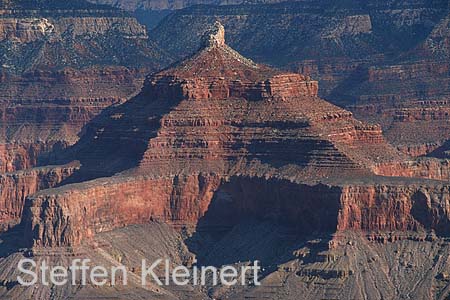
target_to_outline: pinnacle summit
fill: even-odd
[[[203,37],[203,41],[202,42],[204,47],[223,46],[225,45],[225,29],[223,25],[218,21],[216,21],[210,29],[206,31],[206,32]]]

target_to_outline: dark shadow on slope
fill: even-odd
[[[0,234],[0,258],[6,257],[13,253],[17,252],[24,247],[23,232],[23,226],[17,225],[4,232]]]
[[[169,9],[159,10],[153,10],[137,9],[134,13],[134,15],[142,25],[143,23],[147,28],[148,31],[150,31],[156,27],[164,18],[173,12],[174,11]]]
[[[275,167],[279,168],[290,165],[294,165],[302,167],[320,165],[321,163],[328,164],[354,165],[346,156],[339,152],[333,144],[324,138],[319,138],[315,137],[299,139],[300,138],[288,138],[280,133],[279,138],[266,139],[255,135],[250,143],[235,141],[231,148],[236,151],[243,149],[247,151],[246,158],[250,161],[257,160],[264,164],[268,164]],[[309,130],[311,126],[307,120],[298,121],[267,121],[263,123],[245,122],[235,125],[239,130],[253,132],[264,129],[268,134],[272,132],[286,132],[286,135],[306,136],[310,135]]]
[[[308,258],[308,262],[312,263],[317,257],[313,254],[323,251],[323,245],[328,245],[331,235],[337,228],[338,198],[329,196],[336,192],[333,188],[321,187],[310,187],[281,180],[273,180],[242,178],[232,178],[229,182],[220,187],[216,193],[205,216],[199,220],[196,230],[186,241],[190,251],[196,254],[198,265],[209,265],[220,266],[247,262],[260,261],[264,269],[263,276],[267,275],[277,270],[279,265],[295,259],[294,252],[298,249],[307,246],[308,240],[320,238],[323,242],[312,246],[311,254]]]
[[[433,200],[425,193],[419,190],[412,195],[411,200],[412,201],[411,214],[415,221],[424,229],[428,232],[434,230],[437,236],[449,238],[450,236],[450,222],[448,218],[438,216],[446,216],[445,207],[439,206],[435,206],[432,204]]]
[[[179,99],[163,99],[152,93],[148,88],[144,88],[140,94],[121,105],[107,108],[90,122],[83,127],[80,139],[75,145],[57,153],[51,153],[58,165],[77,160],[81,163],[81,169],[59,185],[79,182],[97,178],[111,176],[122,171],[137,167],[148,146],[148,141],[156,136],[160,126],[161,118],[166,114],[178,103]]]
[[[262,276],[264,276],[277,270],[278,266],[289,261],[296,259],[294,252],[298,249],[308,246],[308,240],[320,238],[325,241],[318,246],[317,249],[310,252],[307,263],[312,263],[319,258],[313,254],[318,253],[326,249],[319,246],[328,244],[331,234],[322,233],[315,235],[311,235],[301,234],[291,227],[282,225],[272,221],[266,221],[250,218],[247,220],[243,220],[227,231],[220,234],[214,229],[210,231],[206,229],[199,230],[190,238],[186,242],[190,251],[196,254],[197,261],[197,265],[202,266],[219,266],[258,261],[263,268]]]
[[[442,145],[438,148],[431,152],[426,156],[430,157],[433,157],[445,159],[449,159],[450,157],[450,140],[448,140]]]
[[[414,218],[417,221],[427,229],[431,228],[433,220],[433,217],[430,212],[430,208],[428,203],[428,197],[423,192],[419,191],[418,191],[411,197],[412,203],[411,214]]]
[[[368,80],[368,66],[364,64],[361,64],[346,78],[341,81],[326,97],[327,100],[334,104],[345,108],[350,105],[357,105],[358,97],[348,93],[354,90],[354,89]]]

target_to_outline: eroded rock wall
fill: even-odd
[[[22,222],[26,229],[26,240],[34,246],[54,247],[59,246],[74,246],[79,245],[81,241],[91,237],[97,233],[132,224],[144,223],[154,220],[177,224],[189,224],[194,225],[205,213],[216,189],[220,182],[220,178],[215,175],[176,176],[171,178],[151,179],[143,177],[135,178],[120,178],[102,179],[77,185],[63,187],[52,192],[40,195],[39,193],[26,200]]]
[[[395,185],[347,186],[343,188],[341,200],[341,208],[339,216],[338,230],[361,230],[367,232],[411,231],[435,229],[437,233],[444,235],[449,235],[448,227],[450,219],[450,212],[448,209],[450,199],[449,186],[444,184],[436,184],[429,186],[422,186],[419,184],[409,184],[405,183],[404,185]]]
[[[70,176],[79,167],[76,163],[63,166],[53,166],[32,169],[11,173],[0,174],[0,229],[4,229],[19,222],[22,215],[23,206],[25,202],[26,197],[35,193],[40,190],[54,187]]]
[[[212,227],[217,226],[232,226],[247,218],[253,218],[278,222],[291,226],[299,232],[308,233],[312,231],[329,232],[350,230],[376,233],[395,231],[425,231],[434,230],[439,234],[445,235],[450,233],[448,229],[450,217],[449,205],[450,201],[450,187],[440,182],[430,182],[426,185],[412,182],[360,183],[338,185],[324,184],[311,185],[294,183],[289,180],[234,176],[226,180],[216,175],[193,175],[161,179],[142,178],[125,180],[117,178],[101,179],[49,191],[29,197],[26,201],[22,223],[25,227],[27,241],[34,247],[43,247],[76,246],[97,233],[132,224],[139,224],[157,220],[177,225]]]
[[[450,161],[447,159],[422,158],[412,161],[397,162],[395,163],[380,164],[374,167],[374,172],[379,175],[387,176],[406,177],[425,178],[446,181],[450,181]]]

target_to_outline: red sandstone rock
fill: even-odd
[[[37,168],[24,171],[20,171],[12,173],[0,174],[0,183],[1,187],[0,192],[0,229],[5,229],[9,225],[13,225],[19,222],[21,217],[25,199],[27,196],[31,195],[40,190],[54,187],[70,176],[78,168],[77,164],[70,164],[72,165]]]
[[[173,224],[188,224],[195,225],[198,220],[203,217],[220,182],[220,178],[216,175],[199,174],[190,176],[176,176],[172,178],[160,178],[154,179],[142,177],[101,179],[84,184],[77,184],[66,188],[54,189],[52,194],[37,194],[26,203],[27,210],[21,223],[27,227],[26,238],[34,246],[54,247],[59,246],[77,246],[83,240],[91,237],[96,233],[107,231],[130,224],[146,223],[155,220],[163,221]]]

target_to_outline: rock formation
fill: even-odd
[[[235,217],[255,216],[259,218],[286,222],[306,231],[310,228],[323,231],[360,230],[375,232],[398,230],[435,231],[443,234],[447,233],[449,190],[444,181],[450,178],[449,162],[433,159],[412,162],[384,140],[380,126],[368,125],[354,119],[352,114],[317,97],[317,83],[302,75],[281,72],[248,60],[225,44],[223,26],[217,22],[206,35],[201,49],[191,57],[149,77],[141,93],[122,105],[104,114],[86,130],[86,134],[66,154],[66,160],[80,160],[82,167],[71,177],[76,183],[40,192],[27,199],[22,220],[28,243],[36,247],[75,246],[98,233],[126,225],[158,220],[178,225],[193,226],[209,214],[212,206],[226,196],[229,206],[221,209],[234,211]],[[399,180],[383,176],[406,176]],[[421,180],[420,177],[435,179],[430,181]],[[307,215],[308,222],[299,221]]]
[[[228,28],[228,43],[243,54],[259,62],[265,62],[305,74],[320,82],[320,96],[352,111],[358,119],[381,124],[389,141],[405,153],[416,156],[427,155],[450,138],[448,96],[449,92],[448,35],[449,10],[448,1],[367,1],[363,4],[358,1],[302,1],[273,4],[222,6],[204,6],[190,7],[176,12],[166,18],[150,34],[159,44],[173,55],[181,58],[194,51],[201,42],[199,37],[208,24],[218,19]]]
[[[0,231],[19,222],[22,215],[22,211],[26,197],[35,193],[40,190],[51,188],[56,186],[72,175],[77,168],[77,164],[73,164],[69,165],[63,166],[46,167],[29,169],[25,171],[19,171],[12,173],[0,174],[0,183],[1,187],[0,192],[0,197],[1,201],[0,206]]]
[[[59,300],[69,297],[81,299],[94,295],[109,298],[214,299],[269,298],[275,295],[284,299],[323,299],[374,298],[397,299],[407,295],[437,299],[448,296],[447,269],[450,250],[446,237],[450,234],[450,164],[448,160],[432,158],[412,159],[385,141],[380,126],[357,121],[350,112],[318,97],[318,83],[308,76],[277,70],[245,58],[226,44],[223,24],[217,22],[207,30],[199,50],[187,58],[147,77],[141,92],[124,103],[105,110],[84,126],[82,136],[73,145],[46,159],[59,165],[17,172],[0,177],[3,183],[1,211],[4,224],[14,224],[20,215],[20,224],[0,236],[4,248],[0,249],[0,295],[14,299],[44,297]],[[195,258],[202,265],[246,264],[250,260],[259,259],[264,263],[263,287],[227,288],[222,286],[203,289],[191,285],[184,288],[141,286],[137,282],[139,259],[159,256],[172,257],[175,262],[191,266]],[[71,257],[88,257],[106,266],[122,263],[135,275],[130,286],[112,288],[38,286],[29,288],[18,287],[13,266],[25,255],[66,265]],[[370,29],[366,26],[350,26],[357,32]],[[28,248],[25,252],[18,251],[18,245]],[[389,276],[392,267],[399,271]]]

